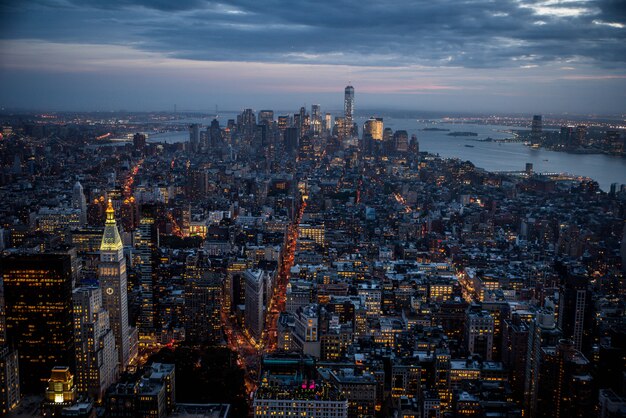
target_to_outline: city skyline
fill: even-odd
[[[288,108],[304,102],[340,109],[341,99],[336,92],[349,83],[359,88],[359,109],[377,107],[412,110],[539,113],[625,114],[626,108],[626,74],[623,69],[626,16],[618,1],[524,2],[490,2],[419,4],[391,4],[384,7],[373,3],[353,4],[349,2],[293,6],[277,2],[262,6],[242,1],[225,4],[196,1],[170,3],[131,1],[101,3],[46,0],[28,5],[7,1],[1,6],[3,29],[0,41],[0,78],[5,86],[0,97],[0,106],[7,108],[59,110],[117,110],[144,111],[180,109],[201,110],[250,107]]]

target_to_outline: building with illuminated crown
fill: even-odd
[[[106,220],[100,248],[100,261],[98,270],[100,283],[103,293],[103,305],[108,312],[118,352],[118,359],[121,372],[132,361],[131,347],[137,345],[132,342],[134,333],[129,325],[128,314],[127,281],[126,263],[123,252],[123,244],[117,228],[113,207],[110,200],[106,212]]]

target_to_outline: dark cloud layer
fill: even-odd
[[[129,44],[141,50],[159,52],[171,57],[198,60],[279,62],[295,62],[380,66],[415,65],[469,67],[516,67],[558,63],[565,65],[580,62],[603,68],[618,68],[626,64],[626,5],[623,0],[558,1],[494,0],[458,1],[447,0],[427,1],[388,0],[382,1],[344,0],[325,0],[289,2],[276,0],[234,0],[223,3],[199,0],[38,0],[27,5],[22,2],[2,1],[0,36],[5,39],[38,39],[56,42],[107,44]]]

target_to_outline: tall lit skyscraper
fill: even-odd
[[[111,326],[115,337],[115,341],[118,351],[118,360],[120,364],[120,372],[130,363],[130,336],[131,330],[129,326],[128,315],[127,282],[126,264],[123,252],[123,244],[117,228],[111,201],[109,201],[106,211],[106,222],[100,248],[99,278],[101,287],[103,291],[103,305],[109,314]]]
[[[344,100],[344,117],[345,115],[344,124],[344,137],[347,138],[351,137],[353,127],[354,107],[354,87],[350,85],[345,87]]]
[[[151,205],[143,205],[141,219],[136,234],[136,249],[138,256],[139,277],[141,288],[141,303],[138,321],[139,343],[141,347],[148,347],[153,345],[156,341],[156,309],[154,292],[155,288],[154,253],[157,246],[158,234],[155,223],[156,213],[156,207]]]
[[[3,258],[0,263],[3,279],[8,345],[18,349],[21,387],[22,393],[43,393],[51,369],[56,365],[68,365],[73,369],[75,360],[72,306],[72,285],[71,258],[69,254],[14,254]]]
[[[73,297],[76,353],[76,382],[78,393],[92,398],[99,402],[103,399],[106,389],[116,381],[118,370],[118,356],[113,333],[110,326],[109,315],[102,305],[102,291],[100,287],[82,287],[74,290]]]

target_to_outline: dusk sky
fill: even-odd
[[[626,3],[622,0],[478,0],[474,1],[324,0],[311,1],[235,0],[221,3],[201,0],[0,0],[0,107],[51,110],[172,110],[176,103],[178,110],[214,111],[216,103],[222,109],[260,108],[291,109],[318,102],[327,110],[342,108],[343,88],[350,81],[356,88],[356,108],[376,108],[478,112],[626,114]]]

